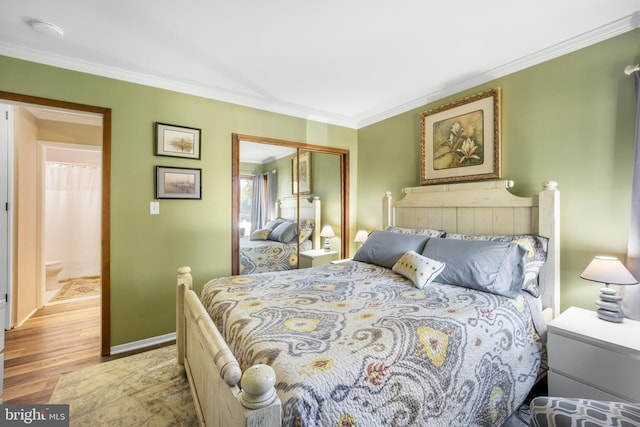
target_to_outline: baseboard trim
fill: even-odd
[[[110,347],[110,355],[113,355],[132,351],[137,350],[156,345],[163,344],[176,340],[176,332],[163,335],[149,338],[124,344]]]

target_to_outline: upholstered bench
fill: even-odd
[[[623,427],[640,427],[640,404],[634,404],[619,402],[612,402],[592,400],[551,397],[535,397],[530,404],[531,417],[530,422],[530,427],[571,427],[575,426],[586,427],[618,426]]]

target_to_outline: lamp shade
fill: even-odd
[[[335,234],[333,228],[329,225],[325,225],[322,229],[320,233],[320,236],[323,237],[335,237]]]
[[[618,258],[610,256],[595,256],[582,273],[580,277],[587,280],[608,284],[623,285],[632,285],[638,283],[634,276],[631,274]]]
[[[362,243],[366,241],[368,237],[368,232],[365,230],[358,230],[354,238],[354,242],[358,243]]]

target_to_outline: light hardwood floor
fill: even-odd
[[[40,309],[21,326],[5,333],[4,403],[22,404],[21,403],[43,404],[48,402],[62,373],[113,359],[113,357],[100,357],[101,340],[100,333],[100,298],[91,299],[46,306]]]

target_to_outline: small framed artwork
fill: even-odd
[[[156,199],[201,199],[201,169],[168,167],[162,166],[156,166]]]
[[[500,88],[495,88],[421,113],[421,184],[431,184],[501,178],[501,146],[500,133],[501,129],[500,96]]]
[[[155,125],[155,155],[164,156],[189,158],[194,159],[200,159],[201,135],[201,129],[195,128],[185,127],[156,122]]]
[[[311,152],[303,152],[292,158],[292,194],[300,194],[302,195],[311,193]],[[300,178],[298,181],[298,169],[300,172]],[[298,165],[298,157],[299,159],[299,168]],[[299,185],[299,192],[298,189],[298,183]]]

